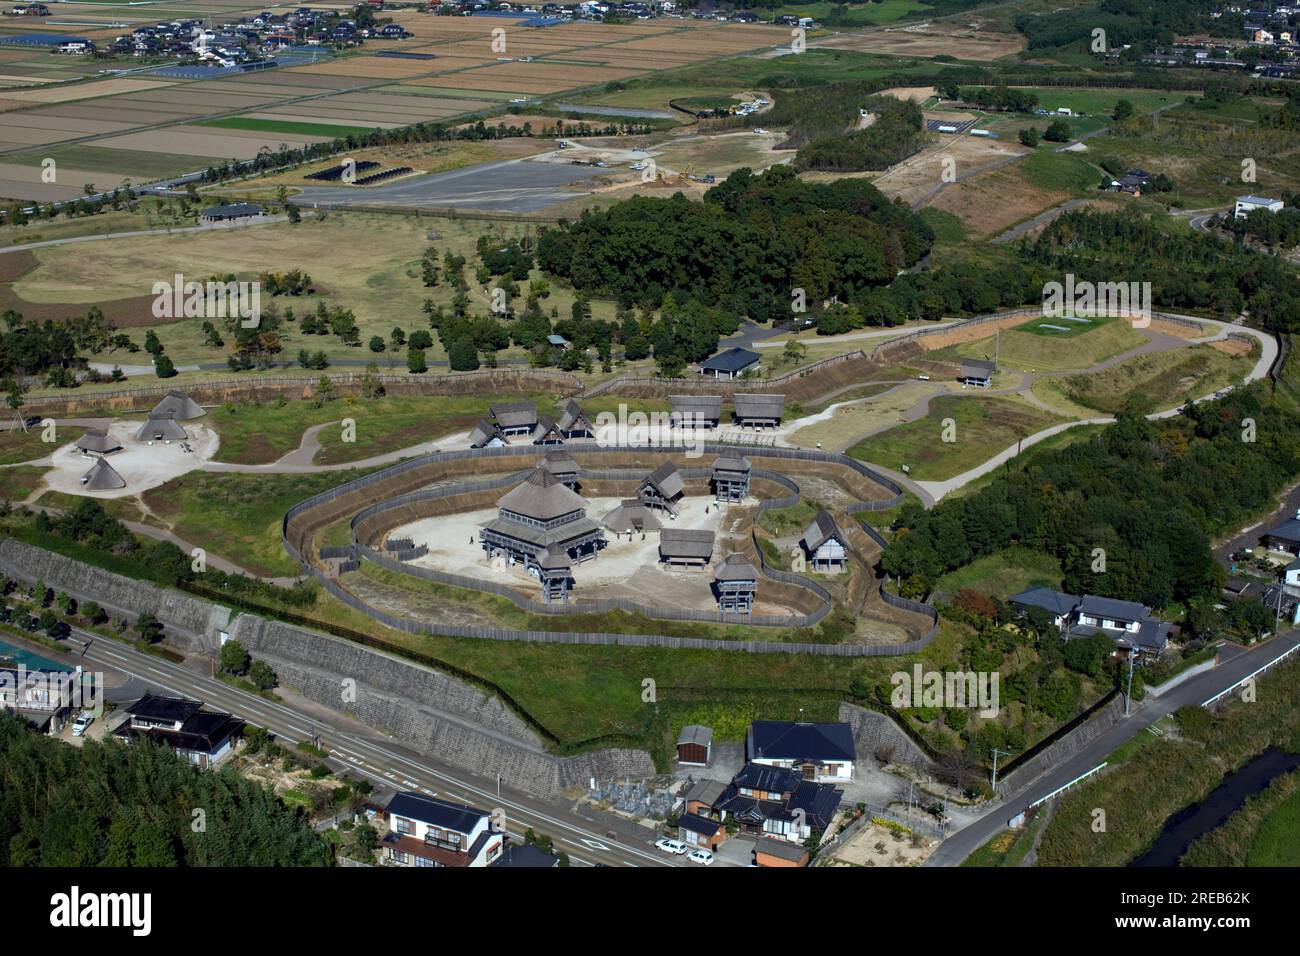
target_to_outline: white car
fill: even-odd
[[[83,736],[85,732],[93,722],[94,716],[88,712],[81,712],[75,720],[72,726],[72,735],[75,737]]]
[[[666,838],[661,838],[655,842],[656,848],[666,852],[678,855],[686,854],[689,848],[683,843],[679,841]]]
[[[689,853],[688,858],[691,862],[708,866],[714,862],[714,856],[712,852],[704,849],[697,848]]]
[[[765,135],[767,132],[767,130],[763,128],[755,128],[753,132],[758,135]]]

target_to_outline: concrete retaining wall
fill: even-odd
[[[653,776],[655,771],[648,753],[636,750],[608,749],[572,757],[559,757],[545,752],[536,733],[495,696],[443,673],[366,648],[277,622],[241,613],[230,632],[258,659],[268,661],[283,684],[292,686],[308,698],[392,734],[401,744],[438,760],[492,779],[500,771],[503,784],[545,797],[554,797],[567,788],[585,786],[590,777]],[[354,700],[343,701],[344,679],[355,680]]]
[[[228,608],[166,588],[113,573],[10,538],[5,538],[0,544],[0,566],[9,576],[30,583],[42,579],[50,588],[67,592],[80,602],[95,601],[110,615],[134,620],[141,613],[152,613],[163,623],[168,641],[190,650],[215,654],[219,645],[219,631],[227,627],[230,616]]]
[[[849,723],[852,729],[858,759],[874,755],[882,747],[892,748],[893,762],[906,764],[929,771],[933,769],[930,758],[891,718],[879,712],[848,703],[840,703],[838,720]]]
[[[1005,787],[1005,792],[1013,792],[1027,785],[1043,773],[1063,763],[1124,718],[1124,700],[1122,695],[1117,695],[1109,704],[1080,726],[1061,739],[1010,772],[1006,777],[999,780],[999,787]]]

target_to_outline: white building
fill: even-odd
[[[490,814],[472,807],[435,798],[413,791],[396,793],[387,806],[389,829],[382,840],[384,862],[390,865],[424,867],[487,867],[503,853],[506,835],[493,829]]]
[[[1244,219],[1251,213],[1259,209],[1266,209],[1271,212],[1282,211],[1284,204],[1282,200],[1252,195],[1237,197],[1234,212],[1234,219]]]

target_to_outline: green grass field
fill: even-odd
[[[967,565],[943,576],[936,582],[935,589],[951,597],[959,590],[968,589],[1003,600],[1030,587],[1039,585],[1054,588],[1060,585],[1062,572],[1059,562],[1051,556],[1025,548],[1013,547],[978,559]]]
[[[493,397],[436,396],[387,396],[376,399],[339,399],[319,404],[312,400],[250,404],[229,403],[210,411],[205,424],[216,429],[221,437],[217,460],[249,464],[271,463],[299,446],[304,430],[313,425],[353,418],[356,426],[355,442],[343,442],[343,428],[325,429],[318,435],[322,447],[315,460],[319,464],[332,464],[358,460],[435,439],[460,428],[469,428],[489,411]],[[530,398],[538,403],[539,411],[548,409],[558,400],[553,395],[512,397],[512,401]]]
[[[43,440],[44,430],[40,425],[30,426],[26,432],[19,429],[0,430],[0,465],[10,465],[42,458],[51,454],[60,447],[69,442],[74,441],[84,433],[85,429],[67,425],[56,430],[56,442],[48,443]],[[0,483],[3,483],[4,472],[0,472]]]
[[[1196,345],[1153,354],[1142,355],[1099,372],[1084,375],[1051,377],[1034,382],[1033,391],[1036,396],[1065,410],[1071,407],[1056,400],[1062,397],[1074,405],[1111,414],[1118,412],[1132,399],[1137,401],[1143,411],[1150,412],[1171,408],[1191,398],[1197,398],[1239,381],[1247,374],[1254,364],[1254,353],[1248,356],[1232,356],[1206,345]]]
[[[928,416],[870,437],[849,450],[849,456],[897,470],[907,466],[911,477],[920,480],[946,480],[975,467],[1015,443],[1018,439],[1065,420],[1018,399],[941,396],[932,400]],[[954,441],[943,441],[946,418],[955,422]]]
[[[1300,867],[1300,790],[1293,793],[1264,819],[1251,842],[1247,855],[1248,866],[1256,867]]]
[[[379,127],[357,124],[323,123],[269,119],[254,117],[229,117],[225,118],[202,121],[194,125],[275,133],[322,136],[333,138],[339,138],[370,131]]]
[[[1017,327],[1017,331],[1022,331],[1054,338],[1072,338],[1100,327],[1114,320],[1114,318],[1105,316],[1087,317],[1065,316],[1060,318],[1052,318],[1036,319]]]
[[[936,360],[959,362],[961,358],[992,359],[996,353],[1000,365],[1026,371],[1063,371],[1088,369],[1107,359],[1143,344],[1147,339],[1128,322],[1111,322],[1102,324],[1066,338],[1049,336],[1038,332],[1039,320],[1035,320],[1028,329],[1023,325],[978,339],[932,352],[929,357]],[[1047,320],[1049,324],[1065,326],[1070,324],[1062,320]]]

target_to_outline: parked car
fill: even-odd
[[[94,718],[93,714],[83,711],[76,718],[72,726],[72,736],[79,737],[84,735],[86,731],[93,722]]]
[[[712,852],[701,848],[697,848],[689,853],[688,858],[691,862],[708,866],[714,862],[714,856]]]
[[[666,838],[661,838],[655,842],[656,848],[666,852],[678,855],[686,854],[689,848],[683,843],[679,841]]]

